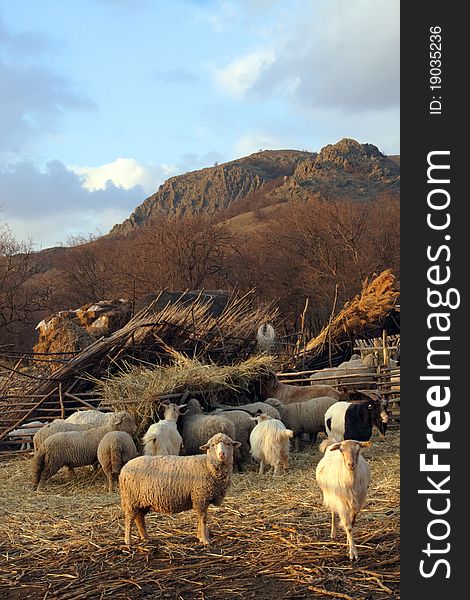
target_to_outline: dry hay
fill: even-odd
[[[91,334],[81,327],[79,323],[69,318],[65,318],[53,317],[47,330],[40,334],[39,340],[33,348],[34,356],[41,359],[42,366],[48,366],[52,371],[60,367],[61,363],[55,355],[64,354],[64,359],[68,359],[72,356],[88,347],[95,339]],[[51,354],[53,359],[48,361],[48,357],[44,357],[43,354]]]
[[[209,406],[214,399],[222,403],[226,397],[233,400],[234,394],[247,393],[252,381],[267,373],[274,366],[275,358],[268,355],[256,355],[234,365],[218,365],[211,362],[207,364],[196,358],[189,358],[180,353],[168,348],[168,352],[172,357],[172,364],[158,367],[133,367],[124,365],[118,374],[102,379],[95,379],[97,395],[102,398],[101,407],[111,408],[115,411],[127,410],[133,414],[139,424],[140,431],[146,429],[149,423],[156,420],[161,396],[185,393],[186,397],[202,396],[204,403]]]
[[[400,293],[395,288],[396,279],[391,270],[385,270],[371,281],[365,281],[362,292],[353,299],[345,304],[343,308],[319,334],[307,343],[303,352],[314,356],[322,352],[329,338],[334,345],[344,340],[349,340],[352,335],[364,334],[370,328],[375,328],[387,315],[396,303]]]
[[[196,520],[193,510],[169,517],[150,512],[146,519],[151,542],[141,547],[133,537],[135,545],[130,549],[123,545],[123,522],[118,493],[107,494],[105,476],[92,474],[91,468],[78,469],[79,477],[71,482],[64,470],[53,477],[44,492],[31,493],[29,479],[30,459],[17,457],[0,464],[0,510],[3,516],[0,525],[0,596],[15,600],[57,598],[64,600],[81,600],[85,598],[205,600],[295,598],[378,599],[399,599],[399,431],[392,431],[383,442],[374,434],[374,446],[364,454],[371,464],[372,480],[366,506],[359,516],[355,529],[360,559],[353,565],[349,562],[345,535],[341,530],[337,541],[330,540],[330,516],[322,506],[321,494],[314,479],[314,470],[321,455],[316,448],[310,447],[297,454],[291,454],[291,470],[283,477],[257,476],[255,466],[249,466],[246,473],[234,474],[232,487],[222,508],[209,508],[209,525],[214,540],[210,549],[205,549],[195,540]]]
[[[45,319],[38,325],[39,333],[39,340],[32,350],[38,359],[44,354],[73,354],[79,352],[87,347],[100,336],[108,335],[125,325],[131,317],[131,303],[127,300],[106,300],[87,304],[75,310],[61,311]]]

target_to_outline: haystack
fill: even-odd
[[[47,327],[42,330],[38,341],[33,349],[34,354],[36,358],[41,360],[42,365],[48,367],[53,371],[61,365],[61,359],[66,361],[82,351],[92,343],[95,339],[91,334],[72,318],[55,315],[48,323]],[[53,356],[42,356],[47,354]]]
[[[100,337],[107,336],[124,326],[131,317],[131,301],[121,299],[119,300],[106,300],[87,304],[75,310],[61,311],[41,321],[36,328],[39,332],[39,340],[33,348],[34,358],[39,359],[45,354],[63,355],[63,359],[69,359],[75,354],[83,350]],[[46,364],[53,370],[57,368],[57,359]]]
[[[362,292],[345,304],[341,311],[324,327],[318,335],[307,343],[299,355],[314,358],[322,354],[329,345],[337,346],[346,341],[349,342],[353,337],[366,336],[371,331],[376,329],[387,316],[396,304],[400,294],[396,287],[396,279],[391,270],[386,270],[370,281],[365,280]]]
[[[178,352],[168,349],[172,357],[172,363],[158,367],[132,367],[124,364],[119,373],[103,379],[95,379],[96,391],[102,399],[101,406],[117,411],[128,410],[133,414],[141,429],[145,429],[149,422],[153,422],[156,418],[161,401],[166,397],[184,395],[189,398],[194,396],[198,397],[206,408],[210,408],[213,401],[235,403],[239,397],[250,394],[252,382],[260,378],[275,366],[275,358],[266,354],[253,356],[244,361],[229,365],[218,365],[213,362],[204,362],[197,358],[190,358]]]

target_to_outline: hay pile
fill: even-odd
[[[129,320],[131,316],[131,304],[129,300],[106,300],[87,304],[75,310],[62,311],[45,319],[38,325],[39,335],[38,341],[33,348],[33,358],[42,360],[44,354],[52,354],[56,355],[63,354],[65,359],[83,350],[100,337],[107,336],[124,326]],[[58,367],[57,361],[50,361],[49,367],[53,370]]]
[[[330,515],[322,506],[321,494],[313,474],[321,453],[311,447],[291,456],[290,470],[284,477],[258,476],[254,466],[241,474],[236,473],[223,506],[209,508],[209,524],[214,544],[208,550],[199,545],[195,537],[196,519],[191,510],[172,517],[151,513],[146,517],[151,542],[143,546],[136,544],[130,550],[123,545],[123,520],[118,493],[107,494],[105,477],[101,474],[92,475],[91,468],[77,469],[78,478],[70,481],[65,470],[52,478],[48,489],[42,493],[30,492],[30,459],[16,457],[0,464],[0,555],[0,596],[17,600],[44,599],[77,600],[105,598],[113,599],[224,600],[228,598],[266,600],[275,598],[296,599],[388,600],[399,598],[400,561],[399,538],[399,431],[393,431],[382,441],[374,436],[375,445],[364,454],[371,465],[372,480],[365,509],[359,515],[355,529],[359,559],[353,566],[347,557],[346,537],[341,530],[337,541],[330,540]]]
[[[314,357],[322,353],[330,340],[333,345],[338,345],[342,342],[356,336],[367,334],[368,330],[375,329],[383,320],[395,305],[400,294],[395,288],[396,279],[391,270],[386,270],[371,281],[365,281],[362,292],[353,299],[345,304],[343,308],[317,336],[306,344],[304,350],[299,354],[307,354]]]
[[[102,398],[101,406],[116,411],[126,410],[131,412],[143,431],[150,421],[155,422],[162,395],[185,393],[186,397],[199,396],[205,406],[209,406],[215,400],[222,403],[226,400],[233,403],[235,394],[249,394],[251,383],[273,368],[275,361],[274,357],[266,355],[255,355],[244,361],[231,365],[218,365],[212,362],[206,363],[197,358],[189,358],[174,350],[168,349],[172,356],[171,364],[158,367],[132,367],[125,364],[117,374],[103,379],[95,379],[97,395]]]

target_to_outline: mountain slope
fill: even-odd
[[[156,219],[161,212],[178,214],[195,213],[217,214],[221,217],[231,219],[242,214],[298,199],[305,199],[316,196],[328,199],[348,198],[368,200],[386,192],[398,195],[400,183],[399,157],[386,157],[373,144],[361,144],[354,140],[345,138],[334,144],[327,145],[318,153],[290,150],[262,151],[238,160],[173,177],[160,186],[157,192],[149,197],[121,224],[114,226],[109,235],[127,235]]]

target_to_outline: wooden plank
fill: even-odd
[[[35,410],[35,409],[39,407],[43,401],[42,399],[29,410],[22,414],[20,418],[17,419],[15,424],[8,426],[1,431],[0,432],[0,440],[4,439],[8,432],[14,429],[25,421]],[[50,395],[55,391],[52,389],[48,395]]]

